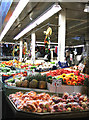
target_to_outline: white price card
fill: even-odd
[[[59,87],[63,84],[62,83],[61,79],[58,79],[58,80],[54,78],[52,84],[54,86]]]
[[[79,70],[82,71],[83,71],[83,70],[85,66],[84,64],[80,63],[78,67]]]
[[[52,85],[55,86],[56,86],[56,78],[53,78]]]
[[[56,82],[57,87],[60,87],[62,84],[62,80],[60,79],[59,78]]]

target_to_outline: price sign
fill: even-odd
[[[56,82],[57,85],[55,86],[59,87],[63,84],[62,83],[61,79],[58,79]]]
[[[54,77],[52,84],[54,86],[59,87],[63,84],[62,83],[61,79],[58,79],[58,80],[55,78]]]
[[[56,86],[56,78],[53,78],[52,85],[55,86]]]
[[[83,70],[85,66],[84,64],[80,63],[78,67],[79,70],[82,71],[83,71]]]

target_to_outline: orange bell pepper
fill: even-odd
[[[71,80],[67,81],[67,85],[71,85],[71,81],[69,81]]]
[[[77,85],[77,82],[75,81],[71,84],[73,85]]]
[[[66,83],[67,82],[66,77],[63,77],[63,82]]]

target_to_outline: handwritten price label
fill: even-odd
[[[63,84],[62,83],[61,79],[58,79],[58,80],[55,78],[54,77],[52,84],[54,86],[59,87]]]
[[[84,64],[80,63],[78,67],[79,71],[80,69],[82,72],[85,66]]]

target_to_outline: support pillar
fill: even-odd
[[[86,33],[85,38],[85,43],[84,47],[86,52],[87,57],[89,57],[89,34],[88,36],[89,33]]]
[[[35,40],[36,38],[35,33],[32,33],[31,36],[31,41],[32,39],[31,46],[31,61],[33,65],[35,61]]]
[[[19,57],[20,59],[20,63],[22,61],[22,57],[23,47],[23,42],[24,41],[20,40],[20,53]]]
[[[67,11],[63,10],[59,13],[59,17],[58,24],[60,27],[58,29],[58,61],[64,62],[65,60],[65,42],[66,28],[66,12]]]
[[[89,24],[89,13],[87,13],[87,31],[85,37],[85,43],[86,51],[88,59],[89,59],[89,26],[88,28]]]

